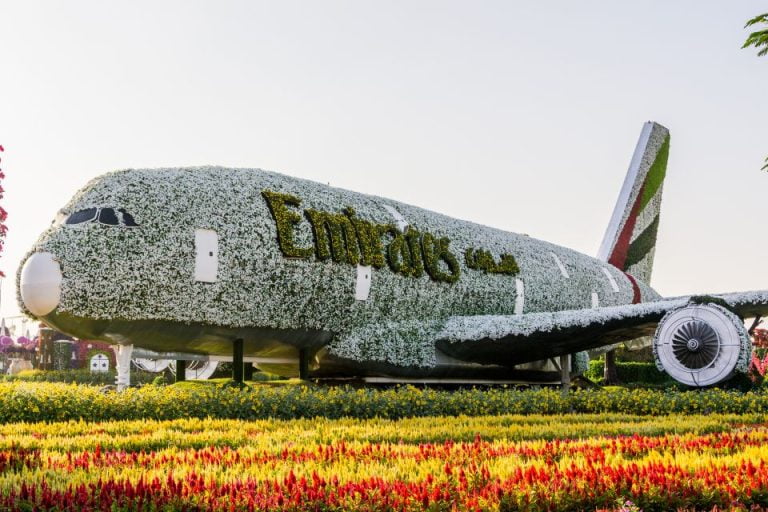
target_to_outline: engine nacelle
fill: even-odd
[[[719,305],[709,304],[693,304],[671,311],[665,315],[658,325],[654,339],[653,348],[657,366],[676,380],[689,386],[700,387],[712,385],[728,379],[737,371],[746,373],[752,349],[751,342],[743,322],[738,316]]]

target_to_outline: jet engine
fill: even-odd
[[[716,304],[691,304],[671,311],[664,316],[658,325],[654,339],[653,348],[657,366],[678,381],[690,386],[701,387],[712,385],[728,379],[737,371],[746,371],[751,351],[751,342],[742,319],[730,311]]]

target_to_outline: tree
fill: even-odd
[[[764,29],[751,32],[742,46],[742,49],[750,47],[753,47],[758,50],[757,55],[762,57],[768,55],[768,12],[757,16],[746,22],[745,28],[751,27],[760,24],[764,25]],[[768,171],[768,156],[765,160],[765,164],[761,169]]]
[[[615,385],[620,384],[620,380],[619,380],[616,362],[616,350],[615,348],[605,353],[605,359],[603,380],[603,384],[608,385]]]
[[[758,56],[764,56],[768,55],[768,12],[757,16],[749,20],[746,24],[744,28],[747,28],[759,24],[765,24],[766,28],[751,33],[746,40],[742,47],[743,48],[747,48],[753,46],[758,50]]]

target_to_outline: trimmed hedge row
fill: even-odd
[[[744,393],[714,389],[684,392],[635,389],[576,390],[564,396],[557,390],[517,390],[500,388],[450,391],[414,388],[410,386],[386,389],[331,387],[259,385],[242,389],[212,386],[147,386],[129,389],[121,393],[100,391],[95,387],[72,384],[0,382],[0,422],[38,421],[202,418],[283,419],[322,417],[391,418],[434,416],[525,414],[602,413],[624,413],[636,415],[658,415],[676,413],[768,413],[768,391]]]
[[[0,375],[0,380],[8,382],[20,381],[21,382],[50,382],[84,384],[93,385],[114,385],[116,381],[116,372],[113,370],[105,372],[92,372],[88,369],[69,369],[65,370],[26,370],[14,375]],[[131,384],[146,384],[154,382],[161,374],[135,370],[131,372]]]
[[[616,367],[619,380],[624,383],[640,383],[666,385],[664,384],[675,385],[675,381],[668,375],[658,370],[653,362],[617,362]],[[589,362],[589,369],[583,375],[593,381],[599,383],[603,382],[604,366],[604,360],[593,360]]]

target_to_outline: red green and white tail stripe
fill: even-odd
[[[666,173],[670,138],[668,129],[654,122],[647,122],[643,129],[609,225],[602,243],[598,257],[608,262],[638,280],[648,284],[651,277],[659,220],[663,184]]]

